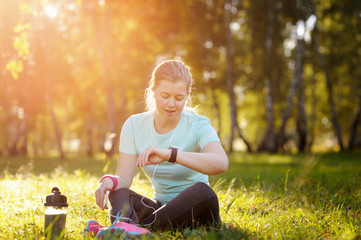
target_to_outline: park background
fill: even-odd
[[[190,66],[195,82],[192,95],[192,106],[197,106],[198,112],[207,116],[217,131],[230,159],[230,167],[227,173],[211,179],[211,184],[217,188],[226,225],[223,238],[303,238],[360,238],[361,190],[359,183],[361,138],[361,1],[351,0],[220,0],[166,1],[158,0],[136,1],[80,0],[0,0],[0,157],[1,207],[0,220],[4,226],[6,212],[19,204],[12,216],[26,220],[15,227],[8,224],[0,233],[0,239],[41,236],[41,205],[37,196],[48,194],[51,184],[63,185],[65,193],[71,196],[86,189],[90,192],[96,188],[96,181],[103,173],[114,173],[121,126],[130,115],[144,111],[144,92],[154,67],[163,60],[180,59]],[[308,229],[306,222],[300,222],[299,231],[295,231],[295,219],[291,224],[276,210],[275,201],[281,212],[288,207],[299,217],[308,213],[320,221]],[[91,196],[86,194],[82,207],[91,212],[81,216],[79,225],[70,223],[70,238],[77,238],[86,218],[106,217],[92,208],[88,209],[84,206],[94,204]],[[222,238],[217,231],[210,233],[181,233],[181,238]],[[332,231],[319,211],[341,218]],[[31,201],[22,213],[20,209],[21,202],[11,201],[7,195],[16,198],[18,192],[13,189],[22,190],[23,201]],[[282,230],[258,220],[272,217],[279,222],[286,221]],[[147,183],[140,171],[138,188],[146,193]],[[68,187],[81,184],[88,186],[84,189]],[[155,235],[166,239],[170,235]],[[176,237],[178,233],[168,233]]]

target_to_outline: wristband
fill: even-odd
[[[168,148],[171,150],[171,155],[168,161],[172,163],[175,163],[176,161],[177,156],[178,148],[172,146]]]
[[[112,180],[113,184],[112,190],[111,188],[110,191],[114,191],[116,188],[118,184],[118,182],[117,178],[111,175],[106,175],[104,176],[100,179],[99,184],[106,178],[110,178]]]

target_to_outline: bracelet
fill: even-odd
[[[112,180],[113,184],[112,190],[111,188],[110,191],[114,191],[118,185],[118,181],[117,178],[111,175],[106,175],[104,176],[100,179],[99,184],[106,178],[110,178]]]
[[[177,156],[178,148],[172,146],[168,148],[171,150],[171,155],[169,160],[168,161],[168,162],[175,163],[176,161]]]

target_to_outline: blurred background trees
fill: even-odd
[[[199,105],[199,113],[207,115],[218,132],[223,144],[229,152],[236,150],[274,152],[290,151],[351,150],[361,147],[360,117],[361,109],[361,2],[354,0],[337,1],[333,0],[318,1],[314,0],[214,0],[168,1],[154,0],[140,1],[82,0],[0,0],[0,154],[5,155],[27,155],[31,156],[55,154],[64,159],[68,153],[75,152],[90,155],[101,153],[111,156],[116,153],[119,135],[123,123],[130,115],[144,110],[143,94],[153,69],[160,61],[168,59],[180,59],[190,66],[195,80],[193,105]]]

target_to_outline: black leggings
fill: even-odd
[[[210,186],[204,183],[199,182],[189,187],[183,191],[176,197],[166,204],[162,205],[160,202],[144,197],[143,203],[141,201],[143,196],[133,191],[126,188],[119,189],[110,193],[109,200],[111,207],[110,213],[112,224],[115,220],[115,216],[121,211],[123,217],[130,218],[134,224],[149,225],[156,228],[167,228],[171,227],[178,228],[194,228],[200,226],[206,226],[208,227],[220,223],[219,209],[219,205],[217,196]],[[145,204],[155,209],[157,211],[143,205]]]

